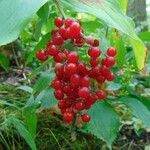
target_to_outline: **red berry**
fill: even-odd
[[[60,80],[56,79],[54,81],[53,79],[52,86],[53,88],[57,90],[62,88],[63,86],[62,82]]]
[[[112,56],[112,57],[116,56],[117,52],[115,48],[111,47],[107,49],[107,54],[108,56]]]
[[[99,41],[96,39],[94,39],[94,42],[92,46],[94,47],[98,47],[99,45]]]
[[[53,44],[56,45],[60,46],[61,45],[64,43],[64,39],[62,37],[58,32],[53,38]]]
[[[84,87],[89,87],[90,83],[90,79],[86,76],[84,76],[81,80],[81,84],[80,85]]]
[[[82,75],[86,75],[88,72],[88,71],[85,64],[81,62],[81,64],[80,62],[77,66],[77,72]]]
[[[66,74],[69,76],[76,73],[77,71],[77,65],[73,63],[68,63],[67,65],[66,63],[65,70]]]
[[[48,58],[48,56],[46,55],[44,50],[39,50],[36,54],[37,59],[43,62],[47,60]]]
[[[75,109],[78,110],[83,110],[84,108],[84,103],[79,101],[75,103]]]
[[[103,61],[102,64],[108,67],[112,67],[115,63],[116,62],[114,57],[108,56],[110,57],[106,57]]]
[[[109,73],[110,75],[110,68],[105,66],[106,65],[101,66],[99,69],[100,75],[104,76],[104,77],[108,75]]]
[[[73,85],[79,85],[80,81],[80,76],[77,74],[75,74],[71,76],[70,83]]]
[[[104,83],[105,81],[105,77],[101,75],[97,77],[96,78],[97,82],[100,83]]]
[[[66,28],[63,26],[59,28],[58,32],[65,41],[67,38],[66,32]]]
[[[65,21],[65,26],[68,27],[75,21],[73,18],[67,18]]]
[[[115,77],[114,73],[110,72],[111,73],[107,74],[106,78],[108,81],[112,81],[116,78]]]
[[[65,112],[63,115],[63,119],[65,122],[70,124],[73,120],[74,118],[74,114],[71,112]]]
[[[59,28],[63,25],[63,19],[59,17],[54,20],[54,24]]]
[[[81,30],[80,24],[76,22],[74,22],[70,25],[69,30],[69,37],[77,39],[78,38],[80,38],[80,34]]]
[[[99,45],[99,41],[98,40],[93,38],[94,37],[90,37],[86,38],[86,43],[94,47],[98,47]]]
[[[54,95],[56,99],[60,100],[64,98],[64,94],[62,90],[58,89],[60,90],[55,90]]]
[[[96,94],[99,100],[100,99],[101,100],[106,98],[106,94],[105,91],[101,90],[100,90],[96,92]]]
[[[47,55],[54,56],[58,55],[59,51],[55,45],[50,45],[47,50]]]
[[[89,88],[85,87],[81,87],[80,89],[79,87],[78,95],[82,98],[88,98],[90,96],[90,92]]]
[[[63,87],[63,91],[65,94],[69,94],[72,93],[71,87],[68,85],[67,85]]]
[[[79,47],[82,47],[85,43],[85,39],[81,37],[82,38],[75,39],[74,44],[75,45]]]
[[[57,62],[63,62],[64,58],[65,57],[63,53],[59,53],[54,57],[54,61]]]
[[[92,67],[96,67],[99,63],[99,60],[94,58],[91,58],[90,61],[90,63]]]
[[[58,103],[58,108],[62,109],[66,109],[67,107],[66,102],[65,104],[65,100],[60,100]]]
[[[77,63],[79,59],[79,57],[76,51],[74,51],[70,52],[67,56],[67,62],[70,63]]]
[[[96,58],[100,56],[101,52],[99,48],[97,47],[91,47],[88,52],[89,56],[90,56],[94,58]]]
[[[83,114],[81,117],[82,121],[85,122],[89,122],[90,120],[90,116],[87,114]]]

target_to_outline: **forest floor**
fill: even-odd
[[[37,114],[38,116],[37,133],[36,138],[36,142],[38,150],[107,150],[106,144],[101,140],[89,134],[83,133],[76,129],[73,134],[61,119],[61,116],[54,114],[50,113],[48,109]],[[17,104],[20,102],[25,103],[25,101],[30,95],[21,90],[17,89],[17,87],[22,81],[22,77],[14,73],[9,74],[1,73],[0,77],[0,123],[2,123],[5,114],[5,118],[6,116],[14,111],[8,106],[4,106],[1,102],[8,102],[13,104]],[[150,150],[150,132],[142,131],[140,135],[137,134],[133,128],[133,126],[123,126],[120,132],[119,132],[118,136],[113,144],[113,150]],[[8,147],[7,148],[0,136],[0,150],[7,150],[9,146],[10,150],[27,150],[29,149],[27,145],[23,139],[18,135],[17,131],[13,131],[5,132],[1,133],[5,139]],[[15,114],[18,115],[20,114]]]

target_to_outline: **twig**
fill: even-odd
[[[12,49],[15,61],[18,68],[20,67],[19,61],[18,61],[15,49],[14,48],[14,44],[12,42],[11,46],[12,44]]]
[[[60,0],[54,0],[61,14],[64,20],[66,18],[65,15],[64,11],[61,4],[60,5]]]

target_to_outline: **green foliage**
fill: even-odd
[[[102,139],[106,142],[110,149],[111,149],[112,142],[114,141],[116,137],[119,130],[120,124],[119,118],[118,114],[114,111],[114,109],[111,105],[106,102],[98,102],[88,111],[91,116],[91,120],[88,124],[87,127],[87,131],[101,139]]]
[[[150,128],[150,122],[147,120],[150,120],[150,112],[144,105],[144,104],[137,99],[132,97],[123,97],[120,99],[119,100],[129,107],[132,111],[133,115],[134,116],[140,119],[144,125],[145,128]]]
[[[141,32],[139,35],[140,38],[145,42],[150,42],[150,32]]]
[[[33,93],[40,92],[48,87],[49,87],[50,82],[53,80],[54,74],[51,70],[51,72],[47,71],[49,72],[45,72],[41,73],[41,77],[37,80],[33,88]]]
[[[117,2],[117,1],[112,0],[93,2],[95,1],[88,1],[80,0],[82,1],[76,0],[71,0],[73,1],[66,0],[62,0],[63,3],[70,8],[80,12],[84,12],[89,13],[94,15],[100,19],[109,26],[117,29],[127,35],[128,35],[129,39],[130,42],[133,47],[134,52],[138,68],[141,69],[144,67],[145,60],[146,54],[146,48],[142,41],[138,38],[134,30],[134,26],[133,23],[130,18],[129,18],[123,14]],[[139,54],[140,52],[140,56]]]
[[[41,109],[48,108],[52,107],[57,104],[57,102],[55,98],[54,97],[53,92],[54,92],[52,88],[48,87],[49,88],[45,89],[39,93],[39,94],[36,99],[37,102],[38,100],[41,104],[41,108],[43,108]]]
[[[8,70],[10,66],[9,58],[4,55],[0,53],[0,66],[4,69],[6,70],[4,71],[8,71]]]
[[[0,2],[0,39],[0,45],[3,45],[8,43],[16,39],[19,35],[21,31],[22,31],[29,21],[29,20],[34,13],[43,5],[48,1],[46,0],[31,0],[33,1],[27,0],[26,1],[22,0],[2,0]]]
[[[25,140],[32,150],[36,150],[36,145],[33,138],[32,137],[32,136],[28,130],[26,128],[23,122],[18,119],[17,118],[13,116],[9,116],[8,119],[7,117],[3,124],[2,128],[4,129],[9,126],[12,125],[16,128],[19,133]]]

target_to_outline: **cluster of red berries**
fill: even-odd
[[[69,124],[76,118],[80,118],[83,122],[87,122],[90,120],[90,116],[84,112],[88,109],[98,100],[104,100],[106,97],[106,92],[103,90],[96,89],[92,87],[93,83],[97,83],[101,84],[106,81],[110,81],[114,80],[115,76],[111,71],[111,67],[115,64],[115,60],[114,56],[117,54],[116,49],[111,47],[107,49],[107,54],[101,58],[101,63],[100,61],[101,51],[98,46],[99,46],[99,41],[92,37],[84,37],[83,30],[80,24],[80,22],[72,18],[64,19],[57,17],[54,22],[58,29],[51,31],[52,39],[48,42],[46,50],[38,50],[36,57],[41,61],[46,61],[49,56],[53,57],[55,68],[55,72],[56,76],[51,85],[54,90],[54,95],[58,101],[58,106],[62,112],[64,121]],[[85,44],[89,46],[88,53],[90,60],[89,64],[85,64],[84,62],[80,62],[79,57],[77,50],[77,47],[81,47],[85,45]],[[70,51],[62,47],[66,42],[70,42],[74,45],[76,50]]]

